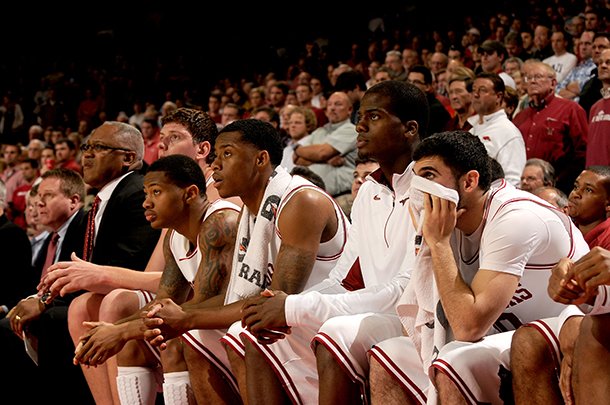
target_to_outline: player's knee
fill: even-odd
[[[547,346],[543,336],[534,328],[530,327],[519,327],[513,335],[511,345],[511,364],[517,366],[527,364],[533,364],[546,358],[548,353]]]
[[[115,289],[108,293],[104,298],[100,306],[99,315],[100,320],[109,322],[113,322],[126,317],[134,313],[139,308],[139,301],[135,292],[131,290],[121,289]]]
[[[172,339],[167,342],[168,344],[165,350],[161,352],[161,359],[165,372],[180,371],[186,370],[186,365],[185,361],[186,355],[186,351],[183,351],[183,346],[182,341],[178,338]]]

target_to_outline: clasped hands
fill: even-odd
[[[554,267],[550,279],[549,277],[548,291],[549,295],[553,300],[567,305],[572,304],[577,305],[585,303],[593,304],[598,291],[598,287],[602,285],[610,285],[610,252],[599,247],[595,247],[589,252],[575,262],[568,258],[561,259]]]

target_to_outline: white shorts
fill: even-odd
[[[432,367],[446,375],[457,387],[468,403],[474,404],[481,403],[503,404],[502,392],[512,396],[512,386],[510,378],[503,379],[510,371],[510,347],[514,330],[487,336],[475,343],[456,341],[450,342],[441,349],[436,360],[432,363]],[[563,324],[568,317],[571,310],[567,308],[560,316],[538,320],[525,324],[527,326],[534,327],[542,333],[552,350],[557,367],[559,367],[561,357],[559,345],[559,332]]]
[[[359,385],[362,397],[366,403],[368,387],[368,375],[369,371],[368,352],[375,344],[393,337],[402,335],[402,326],[397,315],[393,314],[366,313],[354,315],[334,317],[325,322],[316,335],[311,347],[315,348],[315,344],[321,344],[331,353],[337,362],[350,377],[353,382]]]
[[[380,314],[368,313],[363,314],[333,317],[323,324],[319,331],[303,326],[292,328],[292,332],[283,339],[269,345],[259,344],[253,336],[239,325],[241,339],[249,339],[265,358],[275,372],[293,403],[298,404],[318,404],[319,382],[315,353],[315,344],[323,344],[343,369],[347,372],[354,382],[360,385],[362,394],[366,394],[368,369],[369,369],[367,352],[375,343],[402,334],[402,328],[398,317],[393,314]],[[234,347],[235,333],[235,323],[230,329],[226,343]]]
[[[310,328],[300,327],[292,329],[291,333],[281,340],[269,345],[259,344],[254,336],[247,331],[241,326],[241,322],[237,322],[229,328],[229,332],[223,338],[223,342],[243,356],[244,346],[237,341],[248,339],[258,350],[269,364],[275,373],[293,404],[318,404],[318,379],[315,355],[310,346],[316,331]]]
[[[486,403],[503,404],[500,394],[502,370],[510,371],[510,346],[514,330],[488,336],[475,343],[456,341],[446,344],[440,351],[432,367],[446,375],[456,386],[469,404]],[[377,343],[369,352],[400,385],[415,402],[421,404],[437,404],[436,391],[430,379],[434,370],[424,370],[422,361],[411,340],[407,337],[402,336]],[[524,325],[535,328],[540,331],[553,351],[557,368],[560,364],[559,331],[567,318],[574,315],[579,315],[577,311],[567,309],[558,317],[537,320]]]

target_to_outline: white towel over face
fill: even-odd
[[[417,231],[417,235],[415,240],[417,257],[410,281],[396,307],[396,311],[405,329],[412,340],[420,355],[424,366],[424,370],[428,370],[436,352],[450,339],[450,335],[440,302],[434,276],[429,248],[421,237],[421,232],[424,220],[424,192],[453,202],[457,205],[460,200],[457,191],[433,182],[422,177],[416,176],[412,180],[409,192],[409,211],[412,218],[412,222]]]

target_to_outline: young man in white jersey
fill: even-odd
[[[351,212],[353,222],[345,251],[328,278],[303,294],[274,291],[274,296],[255,298],[244,307],[244,322],[248,329],[240,335],[246,346],[246,361],[250,404],[274,403],[279,400],[290,400],[294,403],[359,403],[367,398],[368,350],[372,344],[401,334],[401,325],[394,311],[394,306],[408,282],[414,254],[409,245],[414,236],[408,211],[408,192],[413,175],[411,156],[420,134],[426,134],[429,112],[425,94],[414,85],[397,81],[383,81],[367,90],[361,101],[358,116],[358,153],[361,158],[375,158],[381,167],[369,175],[359,190]],[[267,330],[290,326],[292,333],[274,343]]]
[[[440,133],[424,140],[414,151],[415,174],[458,192],[458,204],[424,193],[424,208],[423,239],[430,252],[434,291],[439,295],[432,314],[432,323],[422,330],[421,336],[425,335],[427,329],[434,329],[434,343],[427,352],[416,348],[417,334],[390,339],[371,348],[371,403],[436,403],[437,399],[442,403],[501,403],[502,376],[507,374],[512,331],[523,323],[544,316],[556,316],[565,307],[551,300],[546,291],[546,283],[553,265],[563,257],[578,258],[588,251],[586,243],[568,217],[537,197],[517,189],[502,180],[491,187],[489,158],[484,146],[477,137],[462,131]],[[444,335],[437,340],[436,331]],[[417,267],[414,272],[426,271]],[[411,324],[406,317],[405,327]]]
[[[205,192],[205,179],[202,171],[195,161],[185,155],[172,155],[153,162],[144,179],[146,198],[143,204],[146,217],[153,228],[168,229],[164,242],[164,252],[165,266],[156,297],[146,308],[165,298],[170,298],[179,303],[197,303],[219,294],[228,280],[226,276],[232,258],[239,207],[231,203],[219,199],[212,203],[208,201]],[[94,366],[101,364],[118,352],[130,341],[129,346],[118,355],[119,371],[117,380],[119,395],[122,403],[130,403],[131,399],[139,396],[145,404],[154,404],[157,391],[155,370],[158,366],[158,356],[144,343],[141,319],[139,309],[129,317],[115,323],[90,323],[91,330],[80,338],[74,359],[82,364]],[[173,370],[165,370],[164,391],[173,391],[174,385],[170,382],[176,373],[170,374]],[[166,392],[166,403],[176,396],[171,392]],[[189,393],[187,388],[178,393],[185,399]],[[134,353],[139,353],[138,360],[134,360]],[[128,363],[130,367],[121,367],[122,363]]]
[[[213,163],[215,186],[222,197],[239,196],[244,203],[240,219],[230,281],[225,293],[199,306],[181,307],[169,300],[162,300],[159,306],[149,313],[146,322],[150,325],[149,342],[165,348],[165,340],[189,331],[183,337],[193,351],[200,354],[197,362],[189,363],[191,379],[198,401],[216,403],[235,403],[239,399],[231,395],[239,385],[240,394],[245,395],[245,371],[242,366],[243,345],[237,340],[230,342],[238,351],[227,350],[219,341],[226,333],[228,327],[240,320],[242,299],[259,293],[268,286],[299,292],[324,279],[342,252],[346,241],[349,222],[342,210],[326,192],[299,176],[291,176],[281,167],[282,149],[278,132],[272,125],[258,120],[236,120],[222,129],[215,144],[216,159]]]

